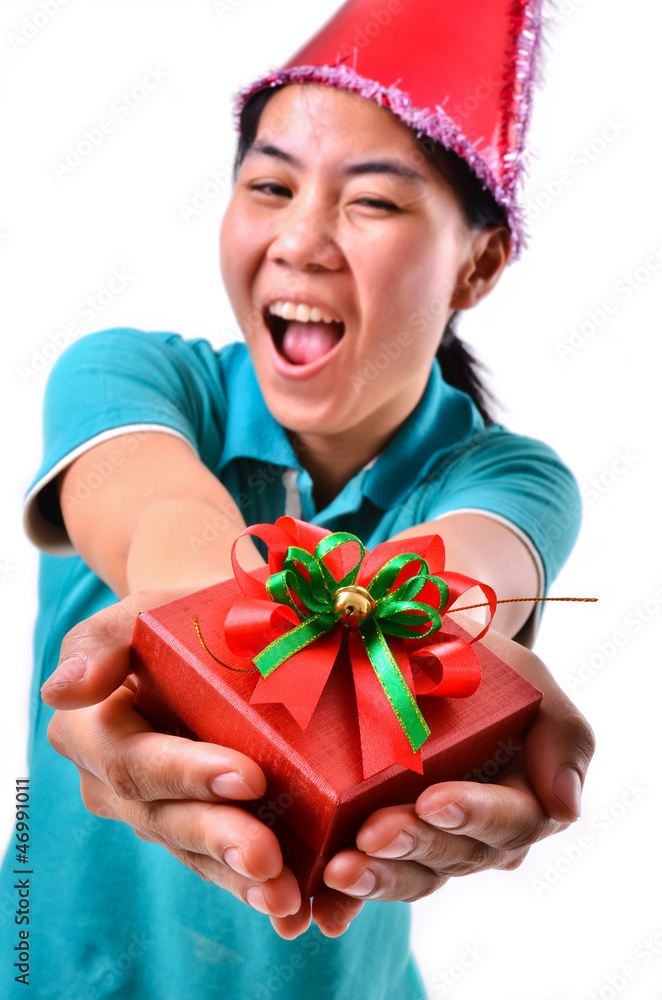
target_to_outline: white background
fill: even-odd
[[[599,596],[598,605],[549,605],[536,649],[596,728],[599,747],[585,790],[582,818],[566,832],[533,848],[522,869],[453,880],[441,892],[415,905],[416,949],[431,997],[490,1000],[658,1000],[662,995],[662,914],[660,910],[660,640],[662,572],[659,520],[659,288],[662,235],[659,195],[659,9],[648,0],[562,0],[549,32],[545,88],[537,100],[528,198],[532,241],[524,259],[509,270],[495,293],[462,327],[487,365],[508,426],[551,443],[575,472],[585,492],[585,519],[580,541],[553,594]],[[0,814],[2,839],[10,832],[14,778],[23,773],[31,628],[36,606],[36,553],[21,534],[21,497],[39,463],[41,400],[49,368],[50,338],[75,321],[80,334],[120,324],[208,338],[216,346],[239,336],[217,270],[217,233],[230,188],[227,181],[197,216],[186,222],[181,211],[216,170],[227,178],[234,150],[229,98],[237,87],[287,59],[337,6],[337,0],[230,0],[216,7],[209,0],[70,0],[25,42],[12,40],[41,9],[37,2],[4,1],[0,10],[2,178],[0,265],[2,272],[2,418],[5,449],[0,545],[3,636],[2,760]],[[114,131],[70,175],[58,180],[52,166],[153,67],[168,76],[124,121],[113,115]],[[87,324],[77,312],[81,301],[106,287],[114,268],[133,276],[127,288]],[[563,353],[572,329],[583,326],[584,342]],[[598,324],[606,299],[615,301],[614,313]],[[659,934],[655,958],[642,942]],[[631,295],[622,283],[639,268]],[[640,789],[636,801],[627,795],[628,782]]]

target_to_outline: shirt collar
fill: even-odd
[[[364,494],[383,510],[401,503],[425,474],[440,452],[448,451],[469,438],[476,431],[484,428],[484,422],[477,408],[467,394],[448,385],[443,379],[439,364],[434,361],[424,393],[417,405],[379,456],[366,477],[363,489]]]
[[[222,469],[235,458],[244,457],[297,469],[302,469],[285,430],[275,419],[267,407],[257,380],[251,358],[245,344],[240,342],[231,345],[226,354],[225,375],[228,409],[225,437],[220,465]]]
[[[361,492],[380,508],[387,509],[401,502],[424,475],[431,462],[441,452],[455,447],[485,425],[480,414],[467,394],[448,385],[443,379],[439,365],[434,362],[425,390],[418,404],[382,452],[355,475],[362,477]],[[247,457],[263,462],[269,462],[301,471],[302,467],[284,428],[277,422],[267,407],[261,392],[246,344],[237,343],[227,355],[226,385],[228,394],[228,414],[225,438],[221,460],[221,470],[234,458]]]

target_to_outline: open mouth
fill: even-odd
[[[311,364],[326,356],[343,337],[346,324],[319,308],[280,300],[267,307],[264,311],[264,319],[278,352],[289,364],[301,366]]]

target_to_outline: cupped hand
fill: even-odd
[[[261,768],[245,755],[231,749],[155,732],[134,708],[134,685],[129,675],[129,649],[137,613],[190,592],[191,586],[135,593],[77,626],[63,639],[60,666],[42,689],[43,700],[57,709],[49,726],[49,738],[56,751],[71,760],[79,769],[82,798],[87,808],[98,816],[120,820],[131,826],[139,838],[162,845],[175,857],[201,876],[263,913],[282,918],[302,910],[300,892],[293,874],[284,866],[275,833],[236,803],[262,797],[267,785]]]
[[[415,901],[440,888],[450,877],[470,874],[492,868],[513,870],[521,864],[533,843],[565,828],[579,816],[582,784],[596,744],[591,727],[557,684],[535,653],[492,631],[481,641],[544,692],[544,699],[522,749],[493,785],[461,780],[430,785],[412,804],[379,809],[364,822],[356,837],[356,849],[343,850],[330,861],[323,876],[328,887],[313,899],[312,916],[327,936],[343,934],[366,900]],[[304,913],[271,922],[288,937],[303,927]]]

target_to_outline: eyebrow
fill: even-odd
[[[418,181],[426,183],[426,178],[414,168],[397,160],[383,159],[372,161],[368,161],[346,165],[341,172],[347,176],[360,176],[373,173],[380,174],[385,174],[408,181]],[[269,156],[281,160],[298,169],[302,169],[304,165],[301,160],[277,146],[266,142],[255,142],[246,155],[255,154]]]
[[[369,161],[346,166],[343,171],[346,175],[353,176],[358,176],[369,173],[386,174],[393,176],[400,179],[426,182],[426,178],[418,171],[411,167],[399,161],[386,159],[388,160]]]

